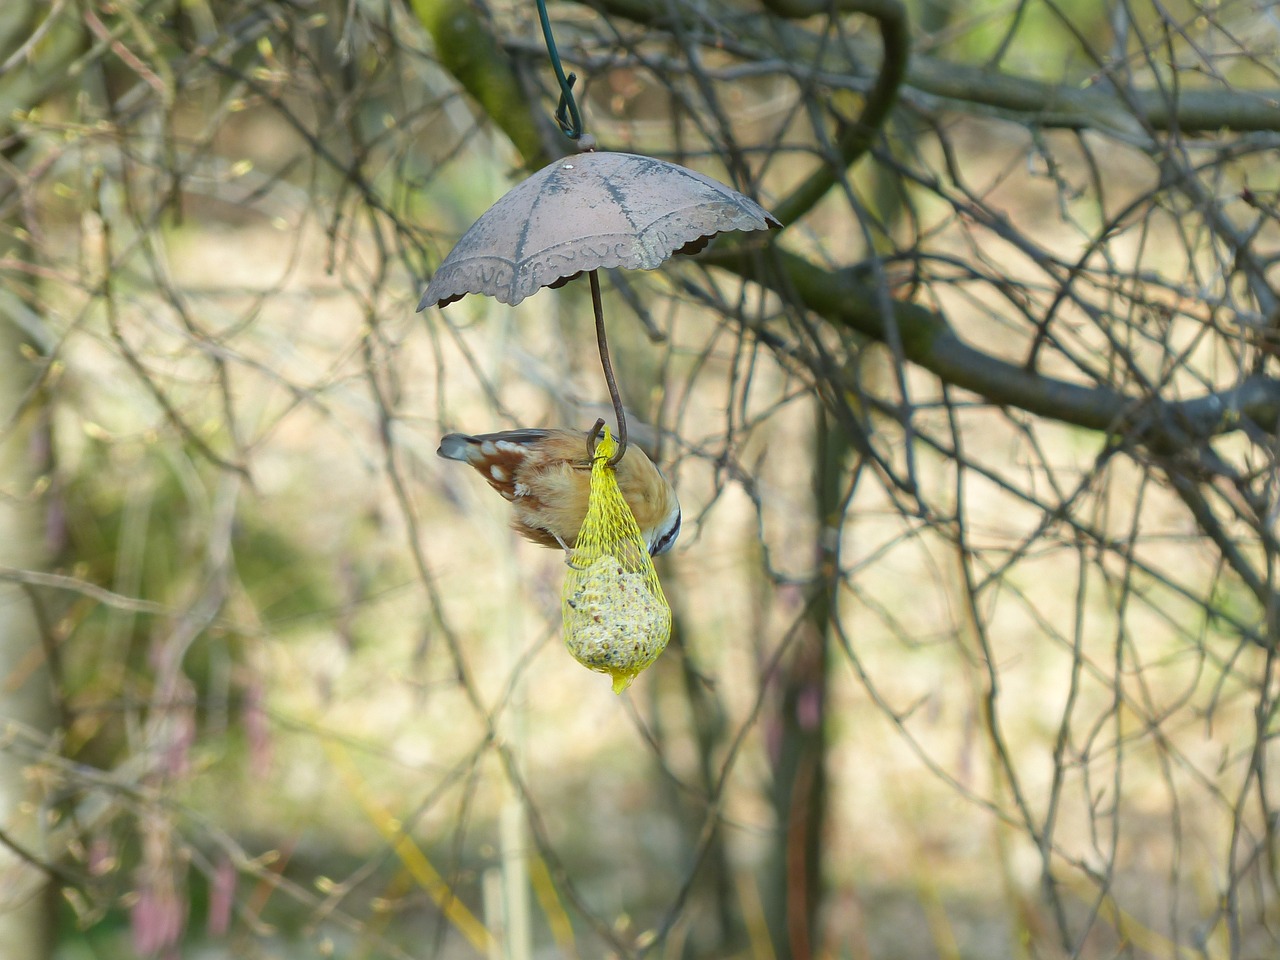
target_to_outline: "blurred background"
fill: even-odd
[[[1271,1],[703,0],[553,2],[548,8],[587,123],[602,147],[666,157],[729,183],[779,215],[783,231],[723,238],[699,257],[602,277],[615,365],[636,436],[661,463],[683,502],[684,533],[658,570],[676,617],[670,648],[623,696],[570,658],[559,639],[562,556],[518,540],[505,505],[472,471],[434,456],[442,433],[591,423],[608,412],[584,280],[509,307],[480,296],[415,314],[426,280],[463,231],[512,185],[573,147],[552,123],[557,91],[531,0],[5,0],[0,23],[0,956],[18,958],[934,958],[1262,958],[1277,955],[1276,629],[1280,308],[1280,7]]]

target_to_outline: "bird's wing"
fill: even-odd
[[[585,462],[585,435],[570,430],[519,429],[480,435],[449,434],[442,438],[438,452],[442,457],[468,463],[480,473],[490,485],[506,499],[512,501],[531,495],[530,486],[536,476],[554,464],[563,462],[576,454],[578,445],[583,445],[580,457]],[[535,444],[542,445],[535,466],[529,462],[530,450]]]

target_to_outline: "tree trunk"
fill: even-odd
[[[828,623],[832,608],[830,569],[836,557],[836,545],[828,540],[827,531],[837,526],[850,449],[844,433],[833,428],[824,409],[819,413],[815,442],[815,509],[819,520],[816,548],[820,577],[793,646],[779,665],[774,681],[778,684],[777,744],[774,759],[773,801],[778,830],[766,885],[766,918],[778,960],[804,960],[821,954],[818,908],[823,898],[823,829],[827,811],[826,724],[830,646]]]

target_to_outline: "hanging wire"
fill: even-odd
[[[583,125],[580,112],[572,91],[577,74],[565,75],[554,39],[544,0],[536,0],[547,51],[561,90],[561,95],[555,118],[563,133],[570,139],[576,141],[582,138],[581,149],[592,150],[591,138],[583,138]],[[605,330],[601,293],[597,271],[591,270],[589,274],[599,353],[604,374],[614,409],[617,426],[617,449],[608,463],[615,467],[625,454],[628,444],[628,434],[625,414],[611,364]],[[597,438],[602,422],[598,422],[587,441],[589,456],[593,457]]]
[[[561,90],[561,94],[555,118],[563,133],[570,139],[576,141],[582,136],[583,126],[580,112],[571,88],[576,80],[576,74],[571,73],[566,77],[555,42],[546,8],[545,0],[536,0],[543,33],[549,57]]]
[[[609,461],[609,466],[616,466],[625,453],[628,443],[628,433],[624,409],[611,365],[605,329],[601,294],[597,270],[590,270],[589,275],[590,286],[596,327],[598,349],[604,374],[614,409],[617,423],[617,449]]]

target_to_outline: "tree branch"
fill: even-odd
[[[892,109],[907,71],[910,55],[908,21],[905,9],[895,0],[843,0],[837,4],[842,12],[860,12],[875,19],[880,32],[883,51],[877,79],[866,97],[861,116],[841,132],[835,147],[840,160],[821,166],[775,208],[774,213],[783,224],[792,223],[813,208],[836,182],[840,171],[847,169],[868,150]],[[807,16],[828,5],[812,0],[765,0],[765,5],[776,12],[789,16]]]
[[[414,13],[432,37],[440,63],[479,104],[482,110],[508,137],[530,169],[537,169],[551,162],[552,158],[543,141],[534,110],[509,63],[497,44],[490,27],[479,18],[466,0],[410,0]]]
[[[1138,117],[1115,95],[1103,87],[1082,89],[916,55],[907,70],[901,89],[1003,113],[1021,122],[1047,128],[1093,128],[1119,135],[1145,137],[1144,125],[1157,131],[1176,129],[1185,134],[1227,130],[1280,132],[1280,89],[1182,91],[1175,102],[1159,89],[1134,90],[1129,94]],[[741,48],[755,47],[763,58],[780,56],[777,37],[780,33],[796,55],[783,58],[812,63],[821,50],[821,40],[795,23],[761,24],[761,18],[741,16],[733,19],[735,37]],[[682,17],[687,30],[707,26],[706,14],[686,7],[650,3],[646,0],[578,0],[610,16],[621,17],[654,30],[665,30],[674,16]],[[830,3],[807,0],[767,0],[766,5],[791,17],[814,15],[830,8]],[[875,10],[883,6],[878,0],[835,0],[838,12],[862,11],[876,17]],[[874,43],[851,38],[845,44],[859,61],[875,62]],[[854,63],[830,65],[825,70],[859,72]]]
[[[954,331],[943,316],[917,304],[894,301],[891,319],[901,339],[903,357],[937,375],[944,383],[972,391],[989,401],[1088,429],[1117,433],[1164,453],[1185,449],[1188,442],[1201,441],[1240,429],[1247,420],[1270,432],[1280,424],[1280,380],[1259,376],[1249,377],[1234,387],[1182,401],[1163,402],[1151,397],[1132,396],[1103,385],[1087,386],[1035,373],[969,346]],[[721,267],[783,295],[797,295],[803,306],[833,325],[853,330],[877,341],[888,342],[890,327],[880,309],[876,290],[853,267],[832,272],[784,249],[774,251],[781,268],[776,279],[758,270],[758,261],[744,255],[740,243],[723,243],[699,256],[700,261]]]
[[[1160,90],[1135,90],[1130,94],[1137,115],[1119,98],[1102,87],[1081,89],[923,57],[915,58],[905,85],[926,94],[979,106],[1010,115],[1037,126],[1078,129],[1093,128],[1104,132],[1144,136],[1143,125],[1161,132],[1175,127],[1184,134],[1222,131],[1280,131],[1280,90],[1186,90],[1174,102]]]
[[[68,83],[68,69],[83,46],[85,33],[74,8],[68,11],[56,4],[47,10],[43,4],[30,4],[27,9],[29,20],[20,12],[0,25],[0,55],[5,61],[0,67],[0,139],[8,137],[13,131],[16,119],[47,99],[53,91]],[[35,42],[21,43],[22,39],[37,38]],[[44,13],[39,23],[34,22],[38,13]]]

